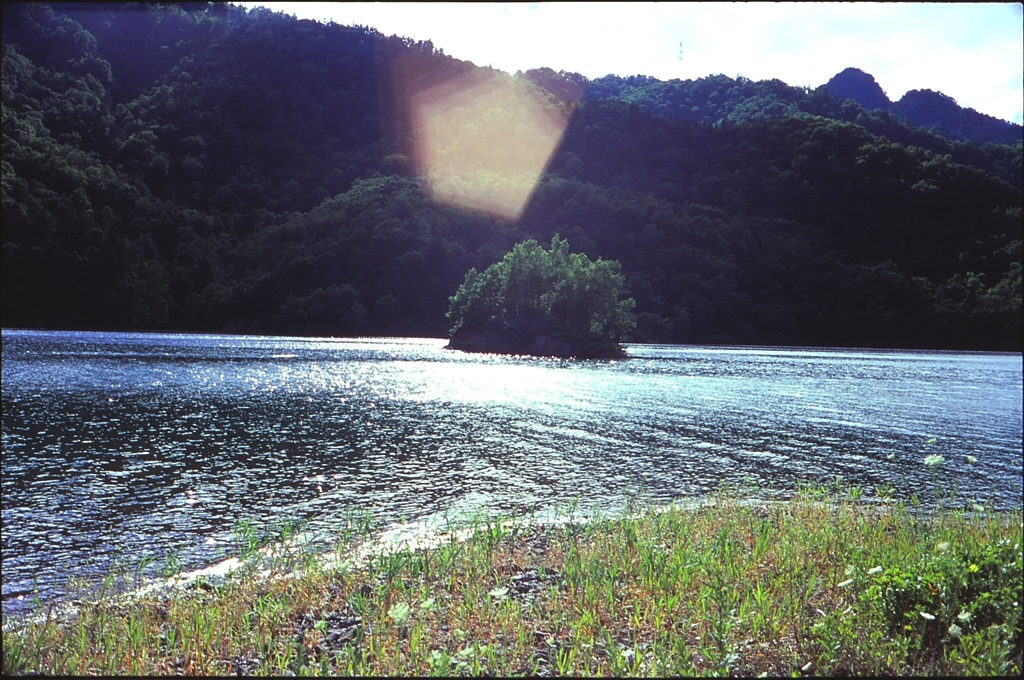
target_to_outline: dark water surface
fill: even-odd
[[[475,355],[443,350],[444,340],[400,339],[317,340],[239,336],[3,331],[2,553],[4,613],[19,611],[37,594],[44,600],[62,596],[69,576],[96,580],[114,564],[179,555],[185,566],[198,567],[234,550],[233,527],[244,518],[266,523],[281,517],[309,520],[311,532],[328,529],[346,511],[368,511],[386,524],[404,519],[440,522],[446,512],[549,510],[579,497],[583,506],[615,511],[638,489],[658,502],[702,496],[723,482],[771,485],[783,495],[800,480],[829,481],[837,476],[865,487],[892,486],[897,497],[933,498],[935,482],[962,498],[1002,509],[1021,506],[1022,434],[1022,362],[1019,354],[632,345],[621,361],[572,361]],[[946,459],[933,473],[922,463],[927,454]]]

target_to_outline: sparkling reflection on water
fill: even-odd
[[[133,566],[145,555],[159,562],[176,553],[186,566],[200,566],[234,549],[232,527],[243,518],[265,523],[281,517],[309,520],[312,533],[327,529],[348,510],[368,511],[385,523],[417,519],[430,523],[471,511],[542,511],[578,498],[612,512],[639,490],[657,502],[703,495],[725,482],[770,486],[783,494],[801,480],[843,480],[869,487],[890,485],[897,496],[933,497],[934,484],[1001,509],[1021,506],[1022,384],[1020,354],[811,349],[732,348],[634,345],[622,361],[570,361],[465,354],[443,350],[444,339],[299,339],[240,336],[3,331],[3,336],[3,611],[19,611],[37,591],[42,600],[63,595],[68,576],[96,579],[119,560]],[[921,460],[932,453],[946,458],[933,477]]]

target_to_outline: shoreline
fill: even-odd
[[[114,593],[97,596],[93,591],[80,598],[69,597],[61,601],[41,602],[38,609],[4,615],[3,631],[44,620],[53,612],[65,619],[73,618],[81,605],[97,605],[103,598],[129,604],[132,600],[151,595],[170,597],[175,593],[204,584],[220,587],[241,571],[253,568],[252,559],[271,558],[273,553],[287,552],[300,556],[307,541],[290,540],[283,543],[278,542],[258,548],[249,556],[230,555],[210,564],[169,576],[148,579],[140,585],[123,588]],[[411,522],[398,522],[380,532],[370,532],[341,555],[337,549],[314,553],[312,558],[320,568],[353,569],[364,567],[370,560],[390,554],[436,549],[445,543],[470,541],[475,530],[470,526],[449,530],[431,530],[422,519]],[[595,513],[573,516],[559,516],[557,507],[546,513],[553,516],[536,520],[532,513],[511,515],[475,513],[459,520],[458,524],[471,525],[478,514],[478,521],[500,521],[502,526],[519,529],[552,529],[571,524],[585,524],[595,518]],[[714,503],[705,499],[694,499],[681,504],[675,501],[664,504],[646,506],[639,514],[679,509],[691,510]],[[268,578],[274,570],[263,567],[256,572],[260,578]],[[599,517],[615,519],[623,513],[611,513]],[[296,573],[279,574],[290,578]],[[786,502],[765,500],[756,502]]]
[[[685,508],[671,504],[613,517],[573,512],[550,524],[519,516],[477,517],[453,534],[435,534],[429,542],[386,544],[385,534],[351,541],[343,559],[334,552],[315,556],[267,545],[239,560],[237,575],[218,584],[84,603],[73,619],[36,621],[4,631],[4,673],[137,674],[449,674],[535,675],[812,674],[847,673],[912,675],[924,673],[1015,672],[1020,669],[1021,510],[967,514],[946,508],[921,516],[899,501],[879,507],[858,502],[825,486],[777,502],[725,492]],[[894,619],[884,593],[916,575],[936,583],[980,579],[997,604],[982,606],[974,591],[943,586],[950,602],[915,594]],[[407,525],[390,528],[392,536],[417,533]],[[973,656],[964,656],[965,642],[981,646]]]
[[[272,575],[294,577],[298,570],[274,574],[274,569],[265,565],[284,551],[307,562],[315,562],[317,568],[346,569],[364,568],[373,559],[396,553],[431,550],[450,542],[464,542],[473,538],[475,522],[500,522],[502,526],[519,530],[549,530],[575,524],[583,526],[593,521],[616,521],[632,518],[641,518],[649,514],[678,511],[693,512],[720,504],[716,492],[704,497],[680,499],[659,503],[645,502],[640,509],[630,510],[625,507],[610,513],[599,511],[578,512],[574,509],[571,516],[561,515],[558,506],[547,510],[545,519],[536,519],[534,514],[472,513],[455,522],[465,527],[449,530],[433,530],[422,520],[395,523],[382,531],[369,531],[352,545],[346,546],[345,556],[340,555],[337,548],[310,554],[303,552],[308,540],[274,541],[244,555],[229,555],[212,563],[168,576],[149,578],[134,586],[119,585],[114,592],[97,595],[102,579],[79,597],[72,597],[70,589],[63,599],[41,602],[37,608],[3,615],[3,632],[42,621],[54,615],[63,620],[73,620],[82,604],[95,606],[105,599],[130,604],[134,600],[148,596],[168,597],[190,588],[221,587],[244,570],[253,571],[253,559],[264,559],[264,567],[256,570],[257,577],[265,579]],[[867,515],[890,512],[896,508],[916,518],[927,519],[936,513],[958,511],[969,519],[979,514],[978,510],[962,510],[957,507],[935,507],[908,505],[890,498],[860,497],[855,502]],[[761,507],[761,511],[770,506],[785,506],[799,497],[800,491],[792,491],[789,498],[771,498],[754,495],[749,490],[739,492],[742,497],[730,497],[728,503]],[[822,501],[799,499],[803,503],[820,505],[825,508],[834,508],[844,501]],[[982,510],[982,514],[1007,514],[1019,509]]]

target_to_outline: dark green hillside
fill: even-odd
[[[7,5],[3,9],[3,325],[7,327],[150,329],[328,335],[446,335],[449,301],[471,267],[483,272],[523,241],[567,237],[572,252],[621,263],[629,295],[636,299],[636,341],[921,347],[1021,350],[1021,147],[951,140],[819,90],[716,76],[694,81],[579,77],[542,68],[512,77],[448,57],[428,43],[384,36],[372,29],[319,24],[265,11],[205,3],[174,5]],[[457,78],[464,83],[496,78],[509,85],[508,101],[537,98],[554,118],[582,97],[559,146],[518,221],[503,220],[433,202],[416,172],[407,107],[413,94]],[[494,100],[460,119],[459,136],[438,153],[504,153],[488,144],[507,117],[505,102]],[[461,170],[445,180],[453,187],[485,183],[498,191],[509,178]]]
[[[923,94],[917,91],[910,93],[899,103],[892,105],[871,76],[856,69],[847,69],[827,84],[815,89],[791,86],[778,80],[755,81],[739,76],[736,80],[720,74],[692,81],[662,81],[646,76],[621,77],[609,75],[589,82],[583,99],[612,99],[634,104],[659,116],[718,126],[768,120],[805,113],[862,126],[873,134],[907,146],[917,146],[942,155],[949,154],[954,161],[990,172],[1016,186],[1021,186],[1021,146],[1024,136],[1021,126],[982,115],[969,109],[958,116],[959,106],[939,93]],[[572,81],[578,75],[562,73],[564,79]],[[934,111],[933,102],[938,102],[939,112]],[[950,105],[958,111],[948,111]]]
[[[649,192],[628,198],[614,190],[579,192],[568,200],[549,196],[542,186],[526,216],[593,243],[593,254],[618,257],[631,278],[639,309],[676,321],[672,339],[687,328],[703,341],[756,341],[922,345],[938,333],[951,337],[955,326],[960,344],[984,343],[987,336],[1013,337],[1020,276],[1020,192],[990,175],[919,149],[885,142],[854,125],[805,116],[714,129],[666,120],[614,103],[590,102],[578,115],[554,164],[572,168],[577,181]],[[992,289],[978,289],[984,303],[974,308],[954,305],[965,318],[951,323],[952,297],[966,270],[983,273]]]

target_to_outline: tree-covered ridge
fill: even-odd
[[[867,110],[880,109],[892,111],[917,127],[935,131],[951,139],[1011,145],[1017,144],[1023,136],[1021,126],[980,113],[972,109],[959,106],[955,99],[942,93],[929,90],[910,90],[898,102],[892,102],[871,75],[855,68],[847,68],[832,78],[825,86],[829,92],[841,99],[852,99]]]
[[[3,325],[10,327],[153,329],[330,335],[445,335],[449,300],[471,267],[482,273],[523,241],[565,236],[574,252],[618,262],[636,307],[635,341],[1021,349],[1021,147],[952,141],[818,90],[795,94],[778,80],[756,83],[717,76],[680,83],[634,79],[632,104],[608,89],[615,79],[590,80],[542,68],[514,77],[453,59],[426,43],[384,36],[371,29],[319,24],[274,13],[219,5],[8,5],[3,7]],[[564,115],[583,93],[557,150],[516,223],[434,202],[413,161],[408,101],[413,94],[451,82],[495,78],[513,83],[510,97],[546,96],[551,115]],[[499,100],[461,121],[459,144],[485,142],[479,115],[500,121],[505,108]],[[467,169],[443,178],[457,194],[462,184],[507,182]],[[667,107],[657,116],[645,102],[659,92]],[[673,105],[687,105],[686,92],[695,118],[675,115]]]
[[[504,258],[481,273],[472,267],[450,302],[448,317],[452,323],[450,348],[473,351],[585,358],[611,358],[623,356],[622,342],[635,325],[631,313],[635,305],[633,298],[619,299],[625,283],[619,263],[598,258],[596,262],[579,253],[570,253],[568,242],[555,235],[548,251],[531,239],[516,245]]]
[[[817,88],[791,86],[779,80],[755,81],[739,76],[735,79],[719,74],[696,80],[660,80],[645,76],[620,77],[611,75],[588,82],[582,99],[610,99],[634,104],[656,115],[713,126],[758,122],[803,113],[858,125],[875,135],[908,146],[917,146],[939,154],[949,154],[953,160],[990,172],[1015,185],[1021,184],[1021,146],[1024,136],[1021,126],[978,114],[970,109],[960,116],[945,110],[952,101],[937,93],[911,92],[897,105],[871,107],[874,99],[860,87],[853,93],[865,101],[863,105],[839,84],[837,97],[830,94],[829,87],[837,87],[833,81]],[[943,101],[942,111],[937,113],[929,102]],[[958,124],[943,124],[940,119],[952,116]],[[574,80],[578,74],[561,73],[566,82]],[[878,98],[888,100],[878,87]],[[942,130],[932,129],[937,121]]]

